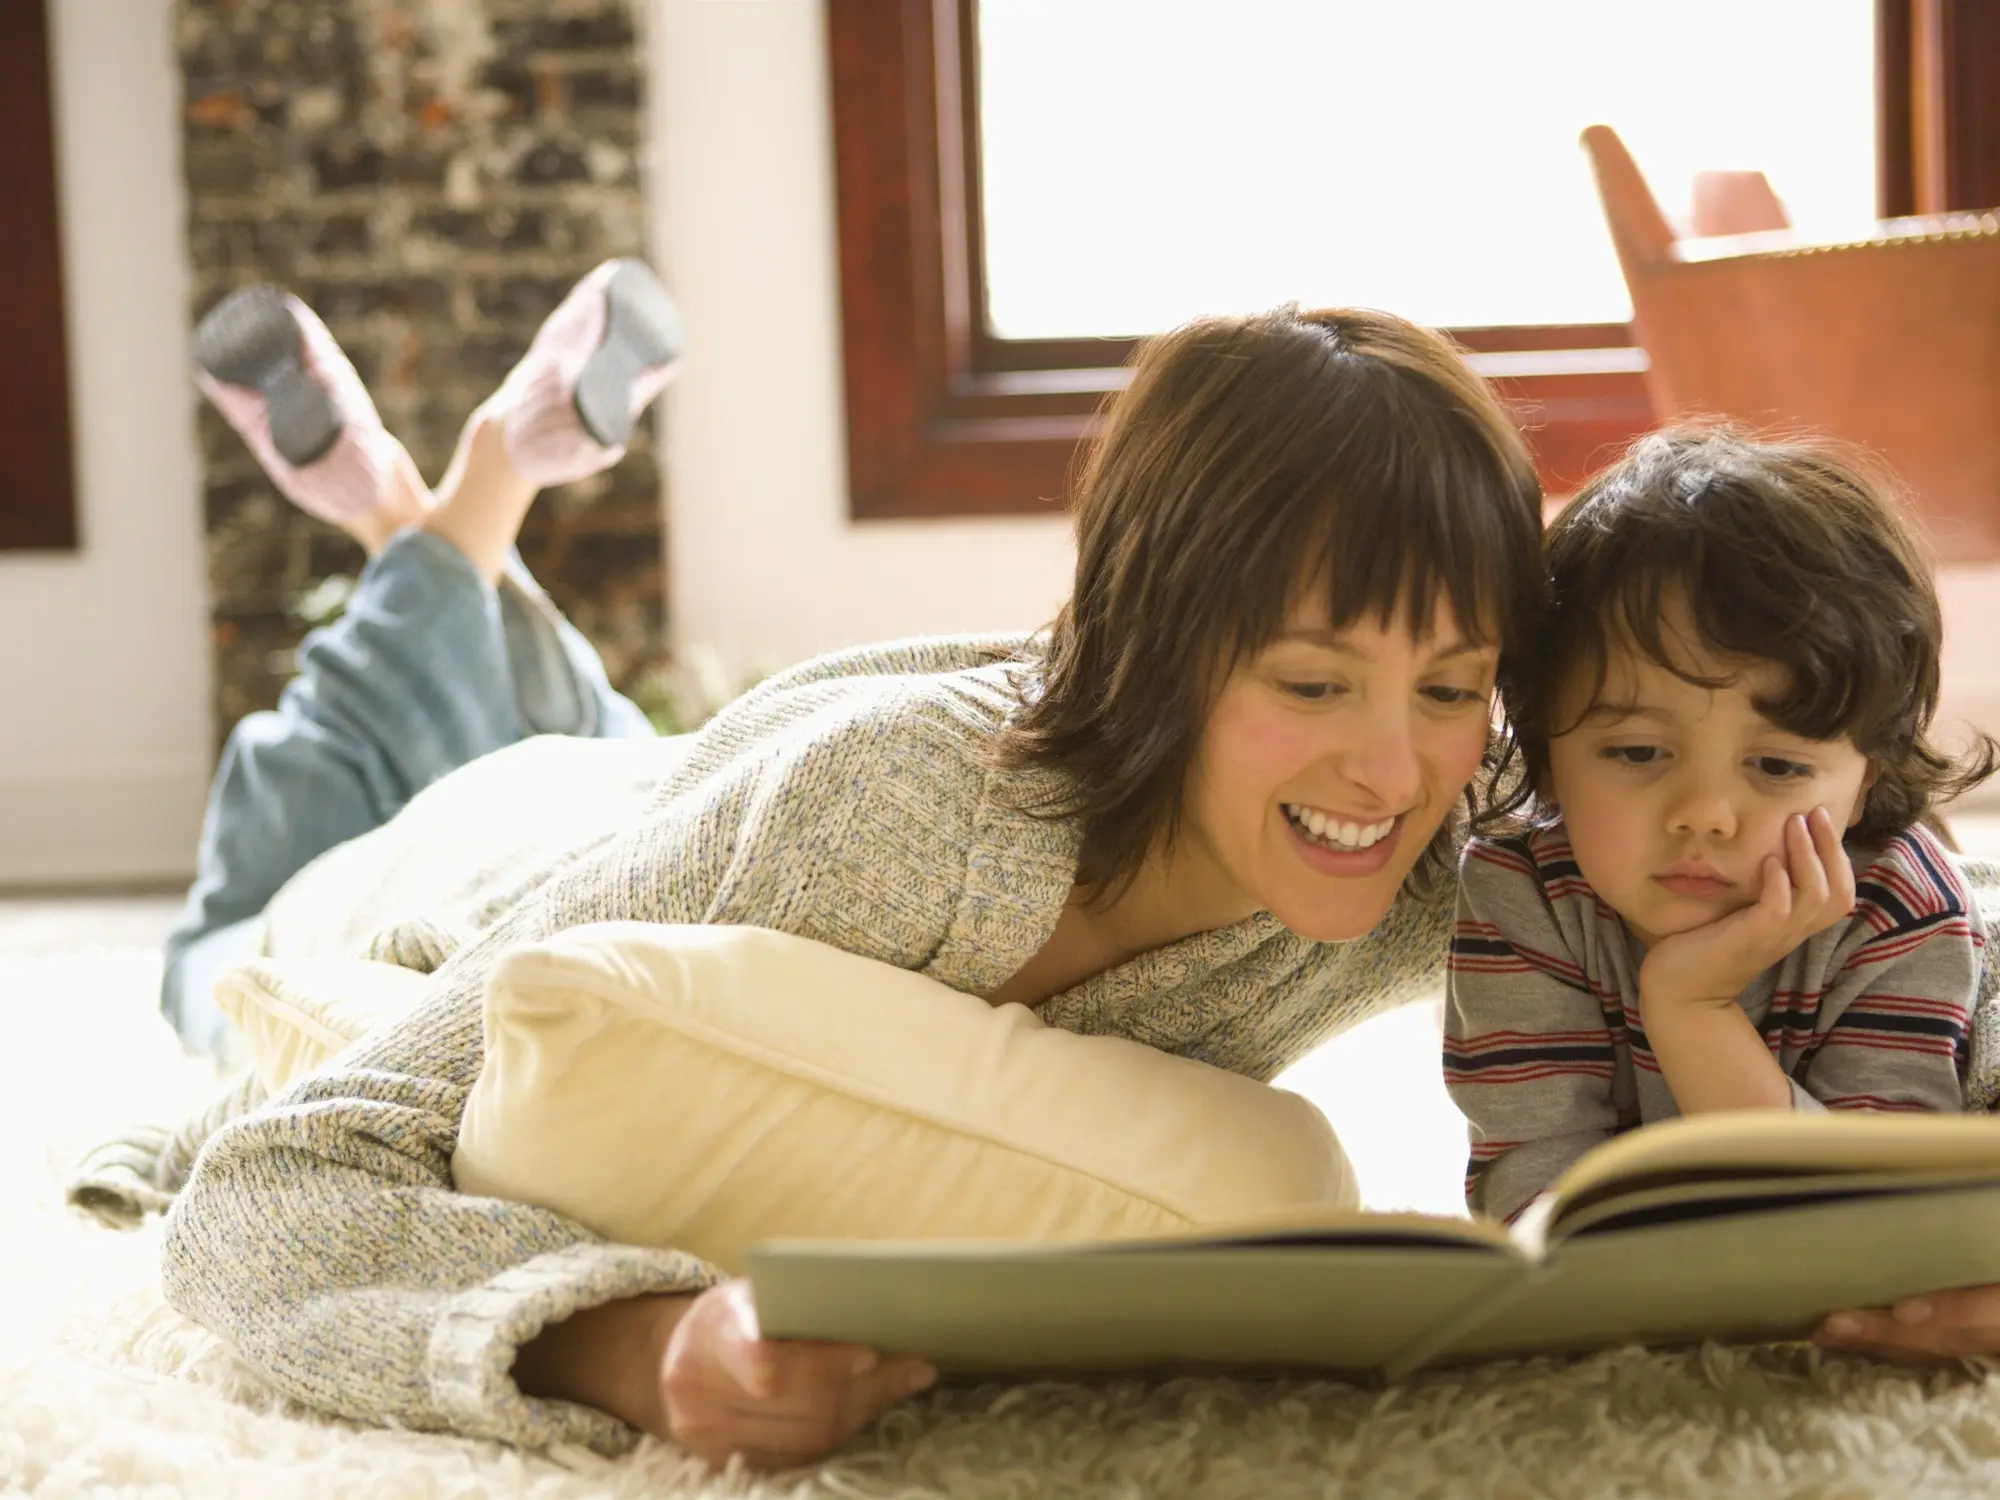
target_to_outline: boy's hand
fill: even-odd
[[[1831,816],[1824,808],[1815,808],[1809,816],[1794,815],[1785,821],[1785,856],[1768,855],[1763,867],[1763,883],[1758,902],[1715,921],[1661,940],[1646,953],[1639,975],[1642,1012],[1650,1007],[1733,1004],[1740,991],[1762,972],[1813,935],[1837,923],[1852,911],[1855,899],[1855,875]]]

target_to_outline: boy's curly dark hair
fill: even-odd
[[[1876,775],[1850,839],[1870,845],[1928,818],[1936,804],[1981,782],[2000,764],[2000,744],[1981,733],[1957,756],[1939,749],[1928,736],[1939,699],[1942,619],[1930,569],[1894,479],[1863,453],[1823,440],[1762,440],[1730,426],[1673,429],[1646,436],[1584,486],[1550,525],[1543,544],[1552,586],[1552,613],[1540,648],[1506,704],[1523,754],[1525,779],[1511,800],[1514,810],[1547,784],[1549,740],[1575,726],[1554,723],[1559,695],[1584,672],[1592,683],[1584,712],[1603,690],[1610,646],[1620,643],[1697,686],[1722,686],[1728,681],[1693,676],[1668,639],[1667,606],[1681,600],[1703,645],[1718,656],[1775,663],[1786,672],[1787,689],[1756,708],[1787,731],[1818,741],[1845,737],[1874,764]]]

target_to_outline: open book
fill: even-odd
[[[1048,1244],[778,1240],[752,1249],[748,1264],[766,1336],[847,1340],[929,1357],[947,1371],[1304,1366],[1397,1378],[1424,1365],[1504,1355],[1713,1338],[1760,1341],[1802,1338],[1826,1312],[2000,1279],[2000,1121],[1984,1116],[1834,1114],[1728,1113],[1668,1121],[1618,1136],[1586,1154],[1509,1228],[1493,1221],[1395,1213],[1317,1213],[1147,1239]]]

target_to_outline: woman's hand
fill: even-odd
[[[751,1284],[738,1278],[693,1296],[634,1298],[587,1310],[549,1328],[521,1349],[513,1371],[524,1394],[574,1401],[609,1412],[642,1431],[673,1441],[717,1466],[739,1453],[755,1468],[786,1468],[817,1460],[832,1452],[889,1407],[935,1382],[936,1371],[918,1359],[880,1359],[873,1350],[850,1344],[767,1341],[760,1337]]]
[[[1905,1299],[1891,1308],[1845,1312],[1828,1317],[1814,1334],[1815,1342],[1832,1349],[1867,1354],[1902,1362],[1941,1363],[1966,1355],[2000,1354],[2000,1285],[1985,1285]]]
[[[920,1359],[882,1359],[871,1349],[851,1344],[768,1341],[761,1339],[750,1282],[737,1278],[697,1295],[674,1329],[665,1352],[660,1382],[668,1436],[715,1465],[740,1452],[755,1468],[793,1467],[828,1455],[890,1407],[934,1383],[937,1371]]]

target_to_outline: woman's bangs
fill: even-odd
[[[1332,507],[1319,552],[1318,576],[1324,580],[1334,629],[1343,629],[1367,615],[1385,628],[1401,619],[1421,641],[1431,635],[1440,605],[1448,609],[1461,635],[1475,646],[1497,646],[1510,653],[1524,648],[1540,612],[1538,521],[1529,502],[1501,481],[1489,452],[1468,452],[1469,443],[1451,441],[1447,431],[1436,430],[1399,445],[1374,472],[1357,475]]]

